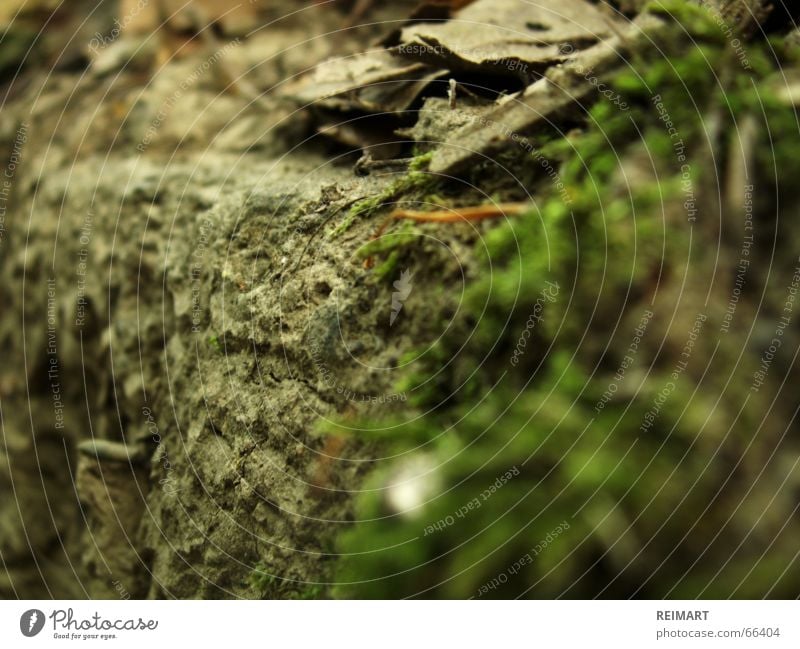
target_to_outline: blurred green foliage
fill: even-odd
[[[554,191],[527,214],[485,230],[488,254],[478,278],[469,285],[461,313],[450,331],[398,387],[412,395],[414,410],[362,425],[392,431],[381,435],[385,450],[398,458],[375,472],[358,503],[357,522],[341,536],[338,597],[795,597],[800,570],[796,560],[800,479],[794,393],[781,385],[795,376],[790,352],[797,349],[797,312],[785,337],[783,365],[776,359],[758,392],[750,388],[785,302],[800,247],[790,214],[797,204],[800,140],[796,110],[771,89],[786,55],[764,43],[747,45],[752,72],[742,70],[716,25],[702,11],[682,3],[659,3],[658,13],[673,16],[674,29],[613,79],[612,86],[632,108],[626,112],[600,99],[590,111],[584,128],[546,143],[541,152],[556,162],[571,203]],[[729,331],[722,327],[743,245],[743,205],[727,198],[742,192],[736,172],[743,166],[752,189],[754,244],[745,283]],[[756,125],[749,150],[737,136],[747,122]],[[491,487],[512,468],[519,472],[492,492]],[[543,292],[557,283],[557,298],[542,302]],[[484,188],[494,191],[490,174]]]

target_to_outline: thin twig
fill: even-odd
[[[498,218],[510,215],[517,215],[530,209],[530,203],[507,203],[503,204],[490,204],[465,208],[456,208],[426,212],[422,211],[402,210],[395,210],[388,218],[395,220],[406,219],[421,222],[433,222],[452,223],[462,221],[477,221],[492,218]]]

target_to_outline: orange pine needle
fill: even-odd
[[[377,239],[381,236],[392,221],[404,219],[419,222],[427,222],[450,223],[474,221],[520,214],[530,209],[530,203],[505,203],[462,208],[454,208],[447,210],[439,210],[426,212],[400,209],[391,213],[371,238],[371,240]],[[364,260],[364,268],[369,269],[373,267],[374,263],[371,256]]]
[[[389,217],[394,220],[405,219],[421,222],[435,222],[450,223],[462,221],[477,221],[490,218],[499,218],[504,216],[520,214],[530,208],[530,203],[507,203],[505,204],[487,205],[465,208],[455,208],[447,210],[440,210],[427,212],[407,210],[396,210]]]

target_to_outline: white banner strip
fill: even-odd
[[[713,647],[800,647],[799,623],[800,603],[779,601],[710,601],[630,602],[540,601],[402,602],[309,601],[238,602],[116,601],[82,602],[4,601],[0,603],[0,647],[90,646],[143,647],[187,646],[186,642],[198,642],[198,646],[243,647],[247,646],[362,649],[451,647],[483,649],[500,646],[538,647],[543,645],[630,648],[682,646]]]

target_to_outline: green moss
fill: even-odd
[[[15,25],[4,30],[2,37],[3,47],[0,56],[0,78],[4,79],[19,71],[22,65],[31,63],[31,57],[35,60],[39,58],[36,54],[36,50],[31,49],[37,37],[37,30]]]
[[[397,267],[405,252],[419,242],[419,233],[412,223],[405,222],[398,231],[388,232],[376,239],[368,242],[357,250],[356,256],[365,260],[370,259],[375,265],[371,275],[378,281],[387,281],[395,276]]]
[[[288,599],[301,600],[316,600],[324,598],[325,594],[325,590],[323,586],[315,584],[308,586],[297,592],[292,594]]]
[[[410,196],[415,193],[422,195],[428,192],[437,182],[437,178],[427,173],[427,168],[434,153],[430,152],[413,158],[409,165],[409,170],[407,174],[394,181],[387,189],[375,196],[364,199],[354,204],[347,213],[342,222],[329,233],[329,238],[337,238],[347,231],[357,219],[370,217],[388,206],[392,206],[398,196]]]
[[[274,589],[278,581],[276,577],[270,573],[267,566],[260,564],[254,568],[250,574],[249,582],[251,587],[258,593],[260,598],[267,597]]]
[[[404,229],[396,232],[390,232],[360,247],[356,253],[359,258],[365,259],[377,255],[383,254],[401,249],[408,246],[418,239],[418,235],[411,226]]]
[[[309,584],[305,585],[283,580],[270,573],[269,567],[260,562],[251,572],[249,582],[252,589],[256,592],[258,597],[264,599],[316,600],[326,597],[326,588],[320,584]]]

